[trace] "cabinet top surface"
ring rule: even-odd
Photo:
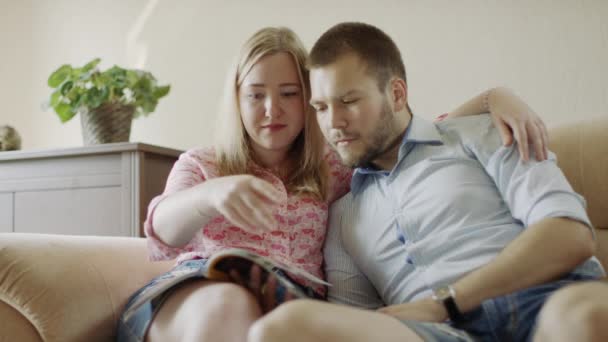
[[[7,151],[0,152],[0,163],[4,161],[10,161],[28,159],[51,158],[60,157],[90,155],[126,152],[141,152],[150,153],[172,157],[177,157],[183,152],[179,150],[149,144],[134,142],[127,142],[125,143],[119,143],[103,144],[69,148],[31,150]]]

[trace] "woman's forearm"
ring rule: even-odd
[[[529,106],[509,89],[505,87],[496,87],[485,91],[466,102],[449,113],[448,112],[448,117],[455,117],[481,114],[493,112],[501,108],[520,108],[528,110]]]
[[[452,111],[448,113],[448,117],[452,118],[457,117],[482,114],[489,112],[489,97],[492,91],[497,88],[487,90],[464,103]]]
[[[159,239],[169,246],[180,247],[188,243],[198,231],[211,219],[217,215],[217,211],[206,199],[205,193],[208,187],[207,181],[191,188],[175,193],[166,198],[159,203],[154,211],[153,224],[155,233]]]

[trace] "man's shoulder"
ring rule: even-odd
[[[329,211],[328,225],[328,229],[341,236],[342,225],[343,221],[348,217],[348,212],[352,207],[353,199],[352,201],[353,196],[352,192],[348,192],[347,194],[342,197],[331,204]]]
[[[479,115],[474,115],[454,118],[435,123],[436,126],[441,135],[449,140],[458,142],[466,146],[470,147],[482,145],[489,149],[493,150],[502,145],[499,133],[494,124],[489,114],[481,114]]]
[[[451,134],[455,134],[463,136],[475,136],[481,132],[493,127],[493,123],[490,114],[481,114],[479,115],[473,115],[447,119],[436,123],[435,124],[438,129],[441,133]]]
[[[330,207],[330,211],[332,215],[336,214],[340,214],[350,206],[351,206],[353,199],[353,193],[349,191],[349,192],[337,200],[332,203]]]

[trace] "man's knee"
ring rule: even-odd
[[[286,303],[280,306],[253,324],[249,331],[249,342],[274,341],[287,341],[297,333],[299,339],[307,339],[302,335],[311,334],[319,329],[314,328],[314,314],[317,302],[310,300],[296,300]],[[311,340],[316,338],[313,336],[309,336]]]

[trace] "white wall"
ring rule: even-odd
[[[302,1],[298,4],[275,0],[237,1],[160,0],[139,37],[149,50],[146,67],[162,81],[172,83],[172,93],[161,102],[156,112],[134,122],[131,140],[184,149],[192,146],[208,144],[226,67],[242,42],[259,27],[281,24],[293,28],[309,48],[323,31],[339,21],[363,21],[379,26],[393,37],[402,50],[408,72],[411,103],[415,113],[429,117],[449,110],[486,88],[497,85],[508,85],[524,98],[550,125],[590,117],[608,115],[608,6],[607,0],[552,0],[518,1],[454,0]],[[16,127],[24,138],[24,149],[81,146],[80,125],[78,118],[62,126],[53,112],[41,110],[41,104],[50,94],[45,81],[52,70],[64,63],[82,64],[96,56],[103,57],[102,68],[117,64],[128,66],[126,35],[148,2],[143,0],[105,0],[100,2],[79,0],[0,0],[0,124],[8,123]]]

